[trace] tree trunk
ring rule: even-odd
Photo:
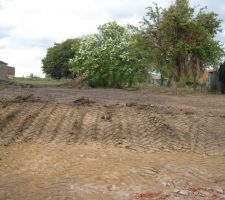
[[[193,75],[193,90],[196,91],[197,87],[197,80],[196,75]]]
[[[170,87],[172,82],[172,75],[170,75],[169,78],[167,85],[167,87]]]
[[[131,86],[132,88],[133,82],[133,81],[130,77],[128,84],[129,89]]]
[[[174,77],[176,82],[179,82],[180,81],[181,73],[182,63],[182,59],[180,55],[177,55],[176,58],[176,72]]]
[[[193,65],[192,66],[193,80],[193,90],[196,91],[197,87],[197,72],[199,64],[199,62],[198,58],[194,58]]]
[[[193,90],[196,91],[197,87],[197,71],[195,65],[195,63],[192,70],[193,74]]]
[[[221,83],[221,93],[224,94],[225,94],[225,84],[223,83]]]
[[[164,86],[164,77],[161,72],[161,76],[160,85],[163,86]]]
[[[178,93],[177,88],[177,83],[176,79],[172,78],[171,81],[171,86],[173,90],[174,92],[175,90],[176,95]]]

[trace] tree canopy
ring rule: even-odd
[[[208,12],[204,7],[198,11],[190,6],[188,0],[176,0],[174,4],[173,2],[168,9],[160,9],[155,3],[155,7],[149,7],[147,14],[142,23],[144,25],[141,27],[143,34],[143,38],[150,44],[149,53],[153,58],[153,60],[160,72],[165,68],[170,74],[174,82],[178,82],[183,74],[191,74],[195,83],[196,81],[197,75],[207,67],[218,64],[224,53],[222,45],[217,41],[215,40],[215,36],[220,29],[221,20],[219,20],[217,14],[212,12]]]
[[[115,22],[109,22],[98,27],[99,33],[97,34],[89,35],[81,39],[80,47],[75,58],[71,62],[71,66],[73,73],[83,76],[87,76],[91,85],[93,86],[116,87],[120,87],[126,85],[130,86],[135,83],[143,81],[145,77],[147,72],[147,68],[144,64],[145,58],[142,52],[137,44],[137,38],[133,32],[127,28],[119,25]]]
[[[56,44],[52,47],[48,49],[46,57],[42,60],[43,64],[43,70],[47,75],[57,79],[78,76],[83,76],[87,77],[91,86],[115,87],[130,86],[140,83],[146,80],[151,70],[158,71],[161,75],[161,85],[163,82],[164,78],[168,78],[175,87],[182,77],[192,78],[195,89],[197,84],[198,79],[204,70],[209,67],[218,66],[224,54],[224,50],[222,44],[215,39],[218,32],[221,31],[221,21],[216,13],[210,12],[205,8],[199,8],[191,7],[188,0],[176,0],[167,8],[161,8],[155,3],[152,7],[148,7],[146,15],[141,22],[141,27],[127,26],[122,26],[115,22],[106,23],[98,27],[98,33],[85,36],[79,39],[69,40],[59,44]]]
[[[69,68],[69,60],[73,58],[74,58],[75,55],[79,47],[79,39],[69,39],[61,43],[55,43],[53,47],[48,48],[47,51],[46,57],[42,60],[42,68],[44,73],[54,79],[69,78],[73,76]],[[72,46],[73,44],[73,48],[72,50]]]

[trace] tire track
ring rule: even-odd
[[[29,140],[35,140],[45,142],[49,142],[53,141],[75,143],[86,143],[91,141],[98,142],[108,145],[113,145],[141,151],[175,150],[182,151],[191,151],[202,154],[213,155],[225,155],[225,136],[224,132],[225,128],[224,118],[215,115],[211,116],[203,116],[197,112],[191,115],[180,112],[176,112],[163,114],[152,107],[148,107],[140,109],[138,107],[116,106],[105,107],[103,106],[75,106],[52,103],[42,103],[24,102],[22,103],[13,103],[0,110],[0,144],[7,144],[15,142],[21,142]]]
[[[33,104],[33,103],[29,106],[25,106],[21,108],[24,112],[22,113],[21,114],[16,121],[16,124],[14,125],[13,132],[17,133],[15,134],[9,134],[9,136],[12,135],[12,137],[9,137],[7,141],[8,144],[12,143],[14,141],[23,141],[25,140],[24,136],[23,136],[26,131],[30,126],[31,124],[34,120],[38,112],[39,109],[40,111],[40,105],[38,104]],[[31,108],[32,106],[32,109],[28,109]]]
[[[33,129],[31,134],[33,135],[34,140],[41,139],[42,134],[45,134],[46,132],[46,130],[45,129],[48,124],[49,118],[53,112],[54,112],[57,107],[57,104],[50,104],[46,103],[44,107],[38,115],[38,116],[34,122],[33,125]]]

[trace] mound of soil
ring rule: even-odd
[[[1,80],[0,78],[0,89],[3,89],[9,86],[11,84],[6,80]]]
[[[41,100],[41,98],[40,97],[36,97],[34,94],[30,94],[28,95],[20,96],[16,96],[13,100],[13,102],[17,103],[32,102],[40,102]]]
[[[87,105],[91,105],[95,104],[95,101],[91,100],[87,97],[79,97],[81,98],[77,98],[77,99],[73,101],[74,105],[84,105],[82,106]]]
[[[1,108],[0,113],[1,130],[0,135],[0,145],[7,145],[18,141],[37,140],[45,142],[57,141],[69,143],[85,143],[89,141],[99,142],[105,145],[112,145],[134,150],[139,151],[180,151],[187,151],[210,155],[225,155],[225,138],[224,131],[225,129],[224,118],[219,116],[209,117],[200,115],[197,113],[189,113],[181,111],[166,110],[162,106],[142,105],[137,106],[133,105],[116,105],[106,106],[96,105],[89,98],[81,97],[74,101],[74,105],[68,105],[48,102],[44,102],[32,95],[16,97],[14,101],[9,104],[4,103],[0,103]]]
[[[77,88],[89,88],[88,84],[88,80],[87,77],[78,77],[74,79],[73,79],[70,84],[72,87]]]

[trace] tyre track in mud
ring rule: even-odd
[[[175,131],[180,133],[179,135],[180,139],[178,140],[182,142],[181,146],[184,149],[190,149],[194,152],[209,155],[218,155],[216,154],[224,155],[225,133],[225,120],[218,116],[207,116],[203,114],[196,114],[191,115],[179,114],[169,118],[168,116],[165,123],[170,124]]]
[[[56,142],[77,143],[82,144],[89,141],[102,143],[106,145],[110,145],[119,146],[139,151],[156,151],[163,150],[170,151],[174,150],[183,151],[191,151],[202,154],[211,155],[225,155],[225,127],[224,118],[219,116],[205,116],[200,113],[190,113],[173,111],[169,111],[164,112],[162,107],[144,105],[140,106],[112,105],[108,106],[100,105],[69,105],[56,103],[40,102],[6,103],[2,102],[0,105],[2,109],[0,111],[0,145],[8,145],[15,142],[22,142],[27,140],[31,140],[43,142]]]
[[[115,200],[136,199],[135,194],[146,194],[150,192],[164,192],[157,199],[163,199],[164,194],[169,195],[168,199],[213,199],[211,195],[218,194],[215,189],[220,186],[225,192],[225,161],[224,156],[206,156],[210,155],[225,155],[225,114],[222,108],[219,113],[217,107],[214,111],[212,103],[210,112],[190,106],[164,105],[120,102],[119,104],[107,103],[93,103],[86,98],[82,98],[87,103],[77,101],[66,104],[55,101],[45,102],[29,94],[28,98],[19,98],[15,101],[0,102],[0,186],[0,199],[77,199],[111,199]],[[193,190],[201,188],[208,192],[208,196],[197,195],[190,192],[190,186]],[[189,196],[184,196],[174,192],[175,189],[188,191]],[[121,96],[121,101],[125,98]]]

